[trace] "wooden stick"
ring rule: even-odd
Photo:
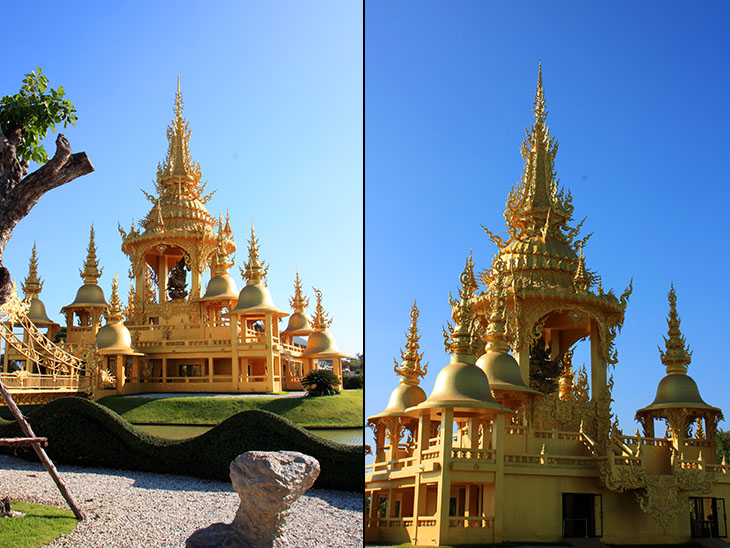
[[[60,477],[57,470],[52,462],[39,442],[32,442],[31,444],[39,458],[57,486],[59,490],[78,520],[84,520],[85,516],[83,512],[76,503],[73,497]],[[7,406],[16,419],[21,429],[28,438],[34,438],[36,437],[32,430],[31,426],[28,424],[3,383],[0,380],[0,392]]]
[[[27,446],[33,443],[39,443],[43,445],[43,446],[47,446],[47,438],[41,437],[36,437],[34,438],[0,438],[0,446]]]

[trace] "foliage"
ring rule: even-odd
[[[313,397],[334,395],[338,393],[336,387],[340,385],[339,380],[333,372],[328,370],[311,370],[302,380],[302,385],[307,392],[307,395]]]
[[[184,440],[167,440],[141,432],[111,410],[85,399],[73,397],[65,397],[41,406],[29,414],[28,419],[35,433],[48,439],[47,453],[54,462],[77,465],[184,475],[229,482],[229,463],[242,453],[253,450],[268,451],[292,450],[312,456],[320,462],[321,472],[313,487],[317,488],[359,491],[364,490],[364,477],[362,472],[363,446],[350,446],[326,440],[297,426],[283,418],[265,411],[253,410],[240,412],[198,437]],[[21,433],[17,423],[9,421],[0,424],[0,437],[19,437]],[[34,460],[38,459],[32,449],[2,448],[2,452]]]
[[[546,345],[544,338],[539,338],[530,350],[529,367],[530,365],[530,387],[539,391],[545,394],[550,394],[558,390],[560,376],[563,374],[566,368],[563,360],[563,356],[559,356],[553,359],[550,358],[551,348],[549,344]]]
[[[27,514],[23,517],[0,519],[0,547],[35,548],[46,545],[58,537],[69,533],[76,527],[77,521],[71,511],[48,506],[12,501],[12,509]]]
[[[66,341],[67,332],[67,328],[66,326],[62,326],[57,332],[54,337],[53,342],[57,344],[62,341]]]
[[[22,137],[16,149],[16,155],[20,161],[34,161],[42,165],[48,161],[48,156],[41,143],[49,129],[55,132],[55,124],[62,123],[66,128],[69,123],[73,125],[77,119],[75,107],[64,97],[65,93],[61,85],[57,90],[48,88],[48,79],[38,66],[36,72],[26,73],[22,88],[14,95],[8,95],[0,99],[0,127],[6,136],[18,130],[22,132]]]
[[[364,388],[363,387],[364,380],[362,375],[356,375],[352,376],[343,376],[343,389],[347,390],[358,389]]]
[[[718,429],[716,436],[716,443],[717,463],[722,462],[723,456],[725,457],[727,463],[730,463],[730,431],[725,431]]]
[[[125,420],[136,423],[195,424],[217,424],[241,411],[255,409],[271,412],[283,417],[302,427],[358,427],[362,425],[363,402],[363,394],[362,390],[344,392],[334,397],[324,399],[318,398],[227,398],[223,397],[209,398],[196,397],[184,398],[145,398],[112,396],[100,399],[98,403],[107,407],[120,414]]]

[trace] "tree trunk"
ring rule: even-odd
[[[56,141],[56,151],[53,157],[36,171],[26,176],[28,166],[27,162],[21,161],[16,157],[16,147],[20,137],[19,133],[6,137],[0,128],[0,304],[6,302],[12,290],[11,276],[7,268],[2,265],[2,254],[16,224],[27,215],[43,194],[76,178],[94,171],[93,166],[85,152],[72,154],[70,144],[63,134],[58,134]]]

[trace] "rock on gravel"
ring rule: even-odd
[[[186,539],[196,530],[216,522],[232,522],[239,504],[239,498],[230,484],[180,476],[68,466],[61,465],[58,469],[71,492],[88,517],[71,533],[49,544],[48,548],[153,548],[184,547]],[[300,548],[346,548],[363,546],[363,499],[361,494],[328,490],[311,490],[294,501],[287,519],[285,531],[291,545]],[[42,465],[0,454],[0,484],[4,492],[13,499],[65,507],[65,502]]]

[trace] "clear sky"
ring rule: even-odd
[[[519,150],[525,127],[531,123],[538,64],[541,59],[550,128],[560,145],[555,164],[562,185],[572,192],[576,222],[587,216],[581,234],[594,232],[585,249],[587,266],[602,276],[604,287],[620,294],[632,278],[634,287],[621,333],[616,340],[619,362],[615,368],[614,409],[626,434],[635,432],[634,411],[653,402],[658,381],[666,374],[656,346],[664,344],[670,282],[675,284],[683,331],[694,353],[689,370],[706,402],[730,412],[728,354],[729,256],[727,211],[730,195],[727,162],[730,141],[728,4],[723,2],[497,2],[373,1],[366,3],[366,141],[366,417],[382,410],[397,382],[392,359],[404,345],[414,298],[421,309],[421,347],[430,366],[422,385],[429,394],[438,371],[447,364],[440,327],[450,320],[448,291],[456,292],[466,256],[472,249],[477,270],[487,269],[496,250],[480,225],[500,233],[504,228],[503,208],[511,186],[519,181],[523,166]]]
[[[2,259],[19,283],[25,277],[33,241],[37,241],[40,271],[45,284],[41,297],[51,317],[63,325],[59,309],[72,301],[82,281],[78,273],[85,259],[90,225],[94,223],[103,275],[99,283],[109,297],[113,274],[120,273],[121,299],[127,299],[129,261],[121,251],[117,222],[128,230],[133,217],[137,224],[152,206],[139,189],[153,193],[157,165],[167,152],[166,128],[172,119],[177,77],[180,73],[185,115],[191,127],[191,157],[200,164],[207,190],[218,190],[206,207],[217,218],[219,210],[229,211],[238,249],[231,273],[241,290],[243,285],[238,268],[247,257],[247,240],[254,220],[262,258],[270,265],[268,281],[276,305],[288,311],[297,267],[314,307],[312,285],[323,291],[323,305],[334,320],[331,329],[342,351],[352,354],[363,351],[363,14],[361,2],[277,0],[273,1],[53,2],[12,2],[3,7],[4,39],[13,49],[4,59],[0,76],[0,96],[17,92],[24,74],[40,65],[53,87],[62,85],[78,112],[77,125],[64,131],[75,152],[86,151],[97,171],[46,194],[15,230]],[[55,149],[54,135],[45,141],[50,156]]]

